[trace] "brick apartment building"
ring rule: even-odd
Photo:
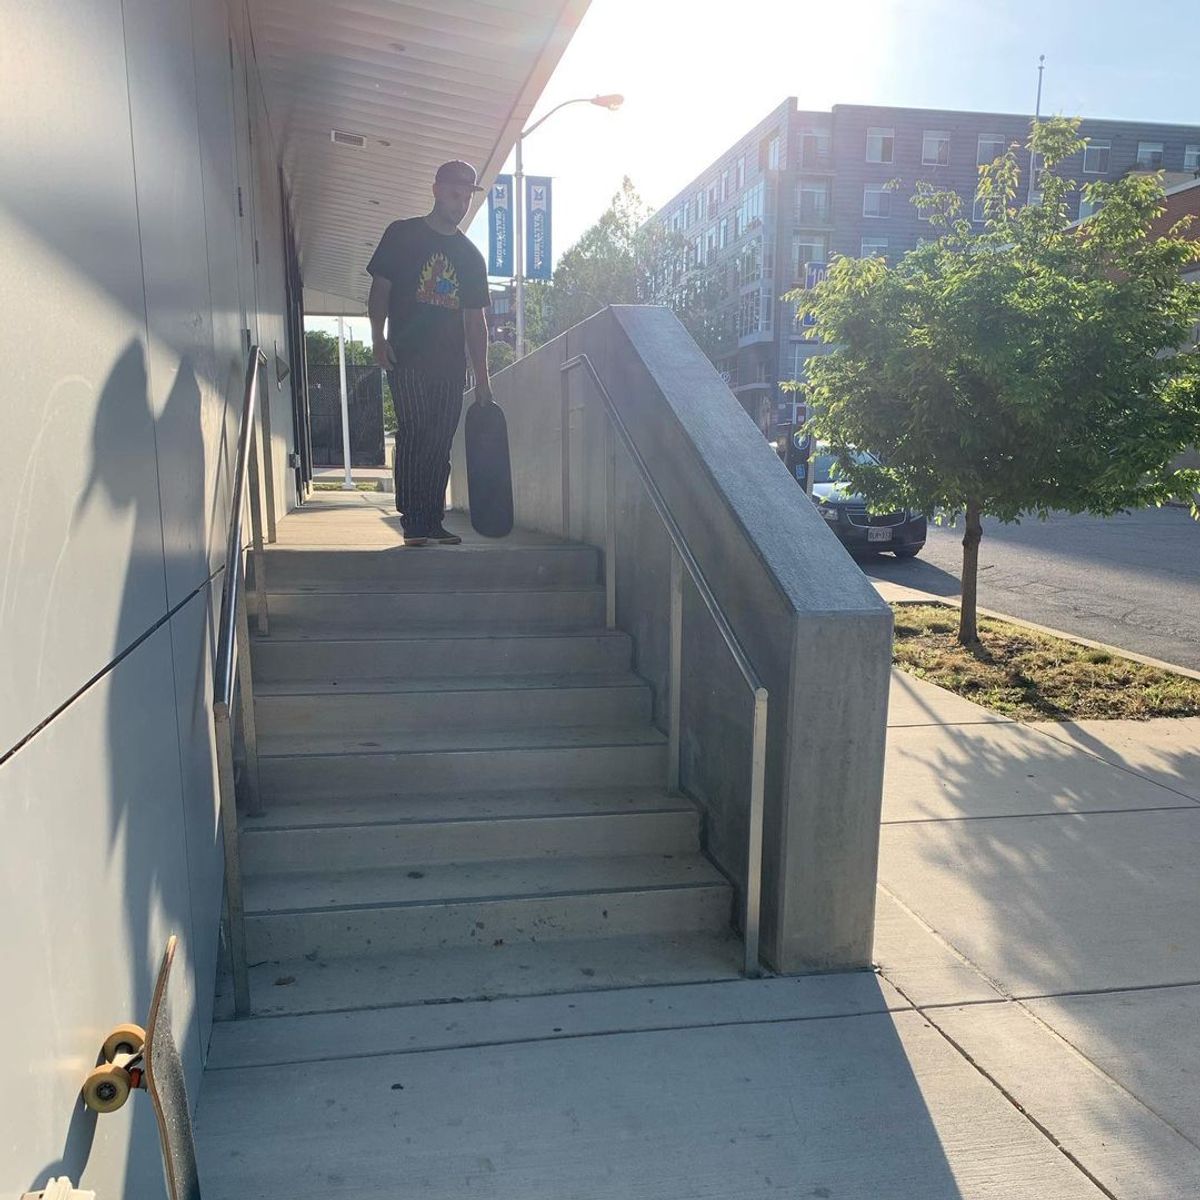
[[[780,299],[835,255],[903,255],[931,232],[910,200],[920,179],[961,194],[965,213],[981,221],[983,215],[974,198],[979,166],[1016,144],[1023,177],[1027,180],[1030,115],[839,105],[826,112],[801,111],[790,97],[666,203],[653,218],[689,239],[690,264],[723,273],[728,317],[735,346],[717,365],[744,406],[766,432],[791,416],[792,394],[779,390],[781,381],[803,379],[805,359],[823,350],[821,344],[794,322],[792,308]],[[1087,150],[1062,164],[1061,171],[1080,182],[1111,181],[1134,169],[1163,170],[1169,184],[1200,174],[1200,127],[1084,119],[1080,130]],[[1073,198],[1079,216],[1088,211],[1077,192]]]

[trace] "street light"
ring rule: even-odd
[[[621,94],[608,94],[585,98],[576,98],[562,102],[525,130],[519,134],[516,142],[514,214],[515,294],[516,322],[515,355],[518,359],[523,356],[525,343],[523,249],[523,175],[522,146],[523,139],[533,132],[551,116],[569,104],[588,103],[615,111],[622,105],[624,98]]]

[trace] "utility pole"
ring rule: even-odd
[[[1042,93],[1045,54],[1039,56],[1038,79],[1034,123],[1035,127],[1040,121],[1040,108]],[[1038,172],[1036,165],[1037,154],[1031,149],[1030,154],[1029,181],[1027,204],[1032,204],[1036,180]]]
[[[342,490],[354,490],[355,486],[353,481],[351,459],[348,402],[347,373],[346,369],[344,320],[343,315],[338,315],[339,374],[340,378],[340,400],[344,462],[344,480],[342,486]]]
[[[515,334],[515,357],[519,359],[525,354],[525,340],[523,230],[524,177],[523,172],[523,139],[533,132],[551,116],[562,108],[575,103],[588,103],[614,111],[624,102],[621,94],[606,94],[588,98],[576,98],[562,102],[518,135],[515,146],[514,199],[513,213],[515,226],[513,244],[515,259],[515,301],[516,311]]]
[[[515,148],[514,194],[513,201],[514,229],[513,243],[515,273],[515,293],[514,298],[516,310],[515,337],[515,358],[521,358],[525,352],[524,273],[523,250],[523,170],[522,147],[524,132],[518,135]]]

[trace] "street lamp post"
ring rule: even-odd
[[[577,98],[565,101],[552,109],[536,122],[518,135],[515,148],[514,205],[515,306],[516,310],[515,355],[518,359],[524,355],[525,342],[523,228],[523,169],[522,146],[523,140],[556,112],[569,105],[579,103],[588,103],[616,111],[623,102],[623,96],[616,93],[585,98]]]

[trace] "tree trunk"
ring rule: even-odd
[[[971,646],[978,643],[977,612],[977,583],[979,546],[982,538],[981,509],[977,502],[969,500],[966,505],[965,533],[963,539],[963,563],[961,585],[962,594],[959,632],[958,639],[962,645]]]

